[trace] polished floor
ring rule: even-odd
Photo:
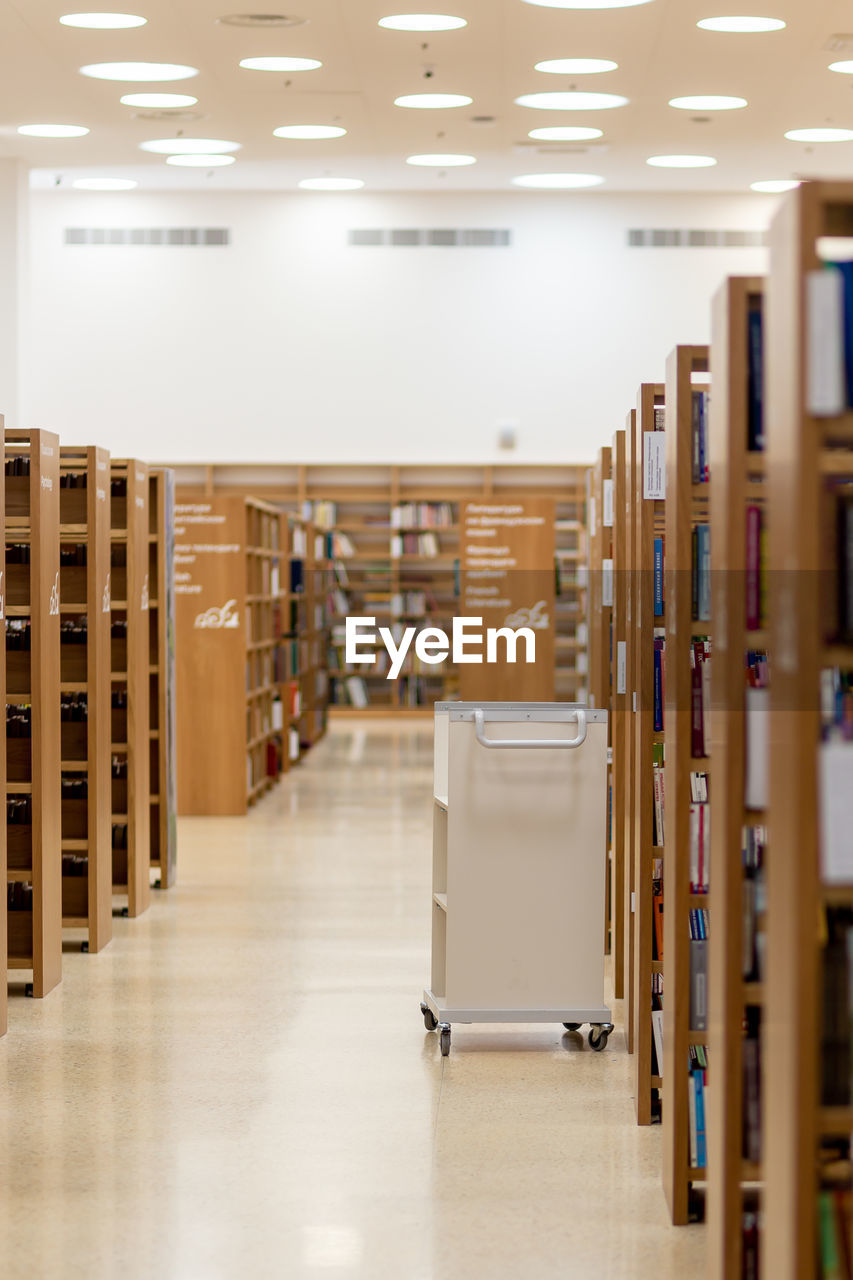
[[[703,1230],[669,1227],[659,1174],[660,1131],[634,1125],[630,1063],[620,1025],[601,1055],[558,1027],[457,1029],[449,1060],[425,1030],[417,1007],[428,970],[431,848],[431,735],[428,725],[348,724],[339,727],[245,819],[182,820],[179,831],[180,884],[137,921],[116,920],[113,944],[98,957],[67,951],[63,985],[44,1001],[11,998],[9,1035],[0,1044],[0,1274],[7,1280],[221,1280],[326,1277],[347,1280],[586,1280],[590,1277],[689,1280],[704,1275]]]

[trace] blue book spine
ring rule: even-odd
[[[843,282],[844,314],[844,348],[848,406],[853,408],[853,262],[846,261],[834,264],[841,273]]]
[[[704,1080],[702,1071],[694,1071],[693,1076],[693,1083],[695,1092],[697,1168],[705,1168],[707,1164],[707,1154],[704,1105]]]
[[[764,449],[763,392],[763,326],[762,311],[758,308],[754,308],[749,311],[748,324],[748,446],[750,450],[759,451]]]
[[[654,581],[654,614],[657,618],[663,615],[663,538],[655,538],[653,549]]]
[[[663,729],[662,675],[662,653],[660,648],[656,643],[654,653],[654,731],[660,733]]]
[[[699,413],[698,436],[699,463],[698,470],[700,482],[705,482],[707,478],[706,447],[706,418],[707,398],[705,392],[699,392]]]

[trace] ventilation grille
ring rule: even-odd
[[[632,229],[628,231],[628,246],[633,247],[675,248],[722,247],[763,247],[767,242],[766,232],[759,230],[712,230],[690,229]]]
[[[226,246],[230,244],[230,230],[226,228],[65,228],[65,245],[106,245],[157,246]]]
[[[358,246],[431,247],[507,247],[511,245],[511,231],[507,229],[417,229],[396,228],[392,229],[355,229],[348,232],[349,245]]]

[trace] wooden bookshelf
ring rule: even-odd
[[[670,354],[666,375],[666,496],[664,566],[666,631],[665,726],[665,793],[664,936],[665,983],[664,1004],[664,1053],[663,1164],[664,1188],[674,1225],[689,1221],[692,1184],[706,1181],[707,1168],[690,1168],[689,1147],[689,1046],[707,1044],[707,1031],[691,1028],[691,951],[689,910],[706,908],[708,896],[691,893],[689,852],[690,842],[691,773],[707,773],[712,792],[710,758],[693,756],[691,661],[693,638],[712,635],[712,621],[693,621],[693,529],[709,522],[710,483],[694,483],[693,398],[698,389],[692,376],[709,372],[709,352],[705,346],[679,346]]]
[[[59,440],[55,434],[37,430],[5,430],[6,623],[6,692],[7,726],[6,789],[7,818],[7,884],[31,903],[7,912],[8,969],[32,973],[32,982],[26,982],[27,993],[42,998],[61,981],[62,939],[62,908],[60,790],[60,681]],[[9,714],[29,714],[31,731],[29,759],[14,759],[9,751],[8,724]],[[12,547],[24,548],[16,564]]]
[[[302,708],[299,728],[301,744],[307,747],[315,745],[326,732],[329,700],[328,652],[330,641],[328,602],[332,576],[332,534],[311,524],[305,526],[306,545],[305,574],[305,622],[300,638],[301,661],[300,680],[302,692]]]
[[[414,615],[404,611],[406,625],[447,625],[457,611],[457,566],[460,556],[460,503],[469,500],[553,497],[556,504],[555,555],[560,566],[561,589],[556,602],[556,695],[559,700],[586,701],[585,516],[586,467],[565,465],[302,465],[184,464],[176,467],[180,503],[187,494],[209,497],[231,495],[268,501],[293,514],[313,515],[318,503],[335,505],[333,526],[350,540],[354,554],[334,557],[345,564],[349,580],[344,588],[352,612],[374,615],[384,624],[391,619],[391,603],[396,596],[423,591],[426,596],[425,608]],[[333,715],[364,714],[432,715],[433,702],[458,693],[458,673],[447,663],[440,668],[410,673],[392,683],[373,673],[366,681],[370,701],[367,709],[347,704],[344,674],[331,671]],[[391,554],[393,508],[409,503],[451,504],[452,518],[447,526],[409,529],[413,533],[434,532],[438,539],[438,555]],[[329,619],[332,633],[345,620],[332,615]]]
[[[825,884],[822,869],[819,778],[822,751],[821,672],[826,669],[853,670],[853,647],[831,636],[828,603],[835,590],[838,569],[827,557],[827,524],[832,506],[831,483],[853,482],[853,411],[818,418],[809,409],[806,291],[809,274],[822,268],[823,237],[853,236],[853,183],[808,182],[785,198],[770,228],[770,272],[766,287],[766,444],[769,497],[768,583],[772,669],[771,689],[770,782],[765,1059],[765,1183],[762,1276],[768,1280],[813,1280],[819,1273],[818,1192],[822,1184],[821,1148],[829,1138],[847,1144],[853,1130],[853,1106],[825,1106],[822,1093],[823,945],[828,905],[853,906],[853,882]]]
[[[654,592],[654,539],[664,534],[665,500],[644,497],[643,436],[655,431],[655,410],[664,407],[665,387],[659,384],[642,384],[634,420],[633,484],[633,533],[629,579],[632,591],[628,644],[634,687],[632,691],[634,801],[633,805],[634,891],[633,1040],[636,1078],[635,1101],[638,1125],[647,1125],[660,1116],[661,1077],[655,1070],[651,1013],[653,985],[663,971],[663,964],[654,958],[654,872],[656,860],[663,858],[664,848],[654,844],[654,752],[663,742],[663,732],[655,730],[654,703],[654,631],[664,626],[665,614],[655,617]]]
[[[621,793],[621,801],[613,806],[623,865],[624,957],[623,999],[626,1046],[629,1053],[634,1053],[635,1013],[635,840],[636,832],[635,811],[636,797],[635,774],[636,643],[632,613],[637,592],[634,564],[636,489],[635,461],[636,438],[636,409],[628,414],[621,444],[618,432],[614,440],[614,645],[625,642],[624,691],[620,692],[619,651],[615,646],[616,664],[614,735],[614,756],[615,794]]]
[[[156,888],[168,889],[175,883],[177,859],[176,787],[174,566],[174,474],[170,469],[152,468],[149,475],[149,532],[148,536],[149,594],[150,835],[150,864]]]
[[[95,954],[110,942],[112,935],[111,745],[110,577],[111,571],[111,481],[109,453],[99,447],[59,447],[60,586],[61,784],[62,921],[63,928],[87,931],[82,949]]]
[[[7,898],[9,891],[9,883],[7,875],[7,830],[4,822],[0,835],[0,867],[3,873],[4,895],[0,904],[0,955],[8,956],[7,929]],[[0,1037],[6,1034],[8,1023],[8,978],[0,984]],[[0,615],[4,620],[4,629],[6,614],[6,569],[4,552],[3,570],[0,580]],[[0,775],[6,780],[6,736],[4,733],[0,746]],[[0,497],[0,522],[5,530],[5,482]],[[0,686],[5,702],[6,694],[6,662],[4,661],[0,675]],[[0,428],[5,432],[5,418],[0,414]]]
[[[761,278],[729,278],[714,296],[710,361],[713,381],[709,438],[710,466],[714,481],[711,496],[712,613],[713,637],[711,747],[715,775],[710,793],[714,926],[709,945],[709,1057],[715,1068],[708,1134],[712,1158],[708,1179],[709,1275],[740,1278],[743,1267],[743,1224],[745,1208],[757,1208],[758,1190],[755,1184],[763,1175],[762,1160],[748,1159],[744,1143],[746,1063],[744,1021],[762,1017],[763,989],[759,974],[744,969],[744,903],[745,899],[744,830],[760,824],[761,814],[748,807],[747,772],[747,735],[750,729],[746,676],[747,653],[768,648],[747,607],[747,578],[755,573],[747,553],[747,524],[750,508],[764,509],[766,496],[764,454],[750,447],[750,356],[751,316],[762,313],[764,288]]]
[[[150,640],[149,608],[151,589],[149,573],[149,466],[137,459],[111,460],[111,710],[113,895],[126,901],[121,913],[135,918],[148,908],[150,901],[150,727],[149,694]]]
[[[617,999],[624,999],[629,989],[626,985],[627,957],[630,947],[630,881],[626,874],[624,815],[627,801],[626,783],[627,765],[626,756],[627,672],[626,611],[627,576],[625,567],[627,522],[625,459],[625,430],[614,433],[611,455],[613,525],[612,529],[613,595],[610,659],[611,669],[609,712],[611,748],[610,793],[611,889],[613,929],[612,942],[614,993]]]

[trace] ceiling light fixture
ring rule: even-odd
[[[74,188],[82,190],[112,192],[129,190],[138,187],[138,182],[134,180],[117,178],[82,178],[73,180],[72,184]]]
[[[798,180],[788,179],[778,179],[776,180],[761,180],[750,184],[751,190],[762,193],[776,194],[785,192],[799,187],[802,183]]]
[[[511,180],[514,185],[527,188],[556,190],[561,189],[581,189],[602,184],[605,180],[602,176],[598,175],[582,173],[553,173],[549,174],[535,174],[518,176]]]
[[[141,16],[121,13],[92,12],[62,15],[58,21],[63,25],[76,28],[113,30],[135,28],[147,24],[147,19]]]
[[[724,16],[704,19],[697,22],[699,28],[712,31],[730,33],[762,33],[781,30],[787,26],[784,20],[772,18],[748,16]]]
[[[651,0],[525,0],[526,3],[543,7],[562,9],[588,10],[617,9],[639,6],[651,2]]]
[[[467,25],[467,20],[454,16],[439,14],[402,14],[379,18],[378,26],[388,29],[404,31],[425,32],[435,32],[459,29]]]
[[[829,64],[828,70],[838,73],[845,74],[853,74],[853,61],[847,60],[843,61],[840,61]]]
[[[349,191],[359,189],[365,185],[363,180],[351,178],[314,178],[301,180],[298,185],[302,189],[320,191]]]
[[[322,62],[314,59],[295,57],[266,56],[246,58],[240,61],[240,68],[268,72],[296,72],[317,69],[322,66]]]
[[[690,96],[678,97],[669,100],[669,106],[680,110],[703,111],[715,111],[734,110],[747,107],[748,103],[746,99],[739,97],[716,95],[694,95]]]
[[[175,154],[166,157],[166,163],[173,166],[208,168],[223,167],[234,163],[236,158],[232,155],[220,154]]]
[[[190,107],[198,103],[198,99],[190,95],[162,93],[140,93],[123,95],[120,99],[121,104],[139,108],[155,110]]]
[[[309,140],[330,139],[341,137],[347,133],[346,129],[338,126],[316,125],[309,125],[291,125],[279,127],[273,130],[274,136],[289,139]]]
[[[199,74],[198,69],[189,65],[150,62],[111,62],[85,65],[79,69],[82,75],[103,80],[137,82],[162,82],[188,79]]]
[[[618,63],[610,60],[586,58],[566,58],[564,59],[554,59],[538,62],[533,69],[537,71],[550,74],[576,75],[597,74],[618,69]]]
[[[665,168],[700,168],[711,167],[717,164],[716,159],[710,156],[698,155],[661,155],[648,158],[646,162],[649,166]]]
[[[241,149],[241,143],[226,140],[177,137],[148,141],[140,143],[140,149],[151,153],[168,155],[187,154],[198,154],[207,155],[227,153]]]
[[[515,103],[520,106],[543,110],[606,110],[623,106],[628,103],[628,99],[619,95],[576,91],[546,92],[529,94],[516,98]]]
[[[550,126],[531,130],[528,135],[532,139],[547,141],[568,141],[575,142],[592,140],[603,136],[603,131],[596,128],[576,126]]]
[[[421,94],[405,95],[394,100],[394,104],[399,107],[417,109],[446,109],[470,105],[474,99],[464,95],[435,93]]]
[[[27,136],[45,138],[75,138],[87,135],[90,131],[87,127],[72,125],[48,124],[30,124],[17,127],[17,134]]]
[[[476,157],[463,154],[421,154],[407,157],[406,163],[413,166],[443,168],[460,167],[468,166],[476,163]]]
[[[814,142],[841,142],[853,140],[853,131],[848,129],[829,127],[810,128],[790,130],[785,133],[785,138],[792,141],[809,143]]]

